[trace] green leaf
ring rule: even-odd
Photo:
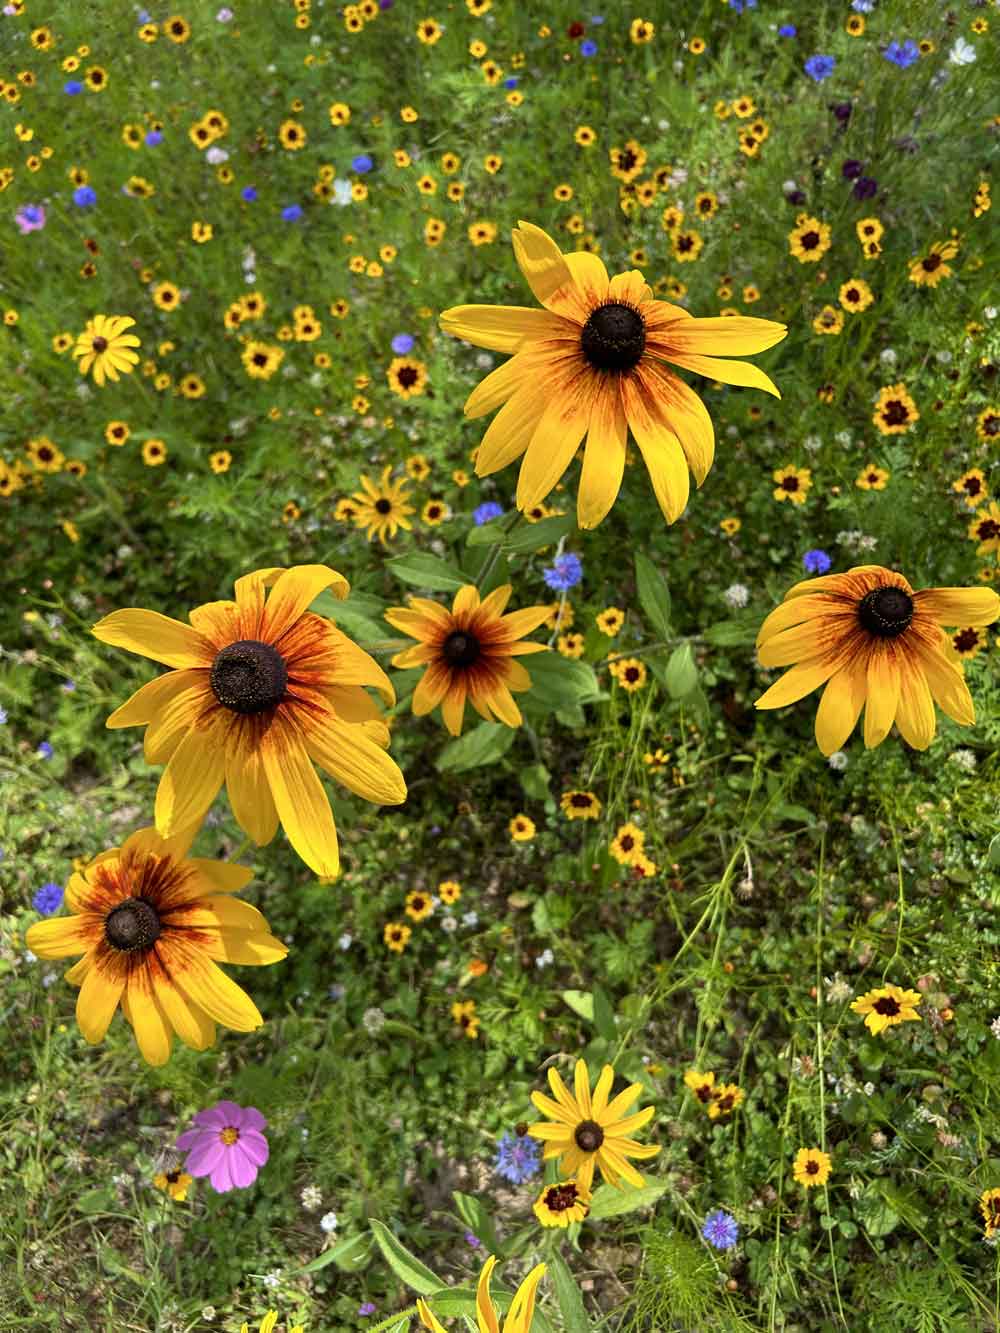
[[[991,839],[988,849],[987,858],[988,864],[995,868],[1000,867],[1000,832]]]
[[[639,551],[635,555],[635,572],[639,602],[649,622],[657,635],[668,639],[672,633],[670,624],[671,602],[669,587],[665,579],[650,559]]]
[[[881,1195],[869,1192],[858,1201],[855,1210],[859,1220],[870,1237],[880,1237],[890,1234],[900,1222],[900,1216]]]
[[[732,619],[711,625],[702,631],[702,635],[709,644],[719,647],[741,646],[755,642],[758,626],[756,620],[752,623]]]
[[[370,1219],[370,1225],[372,1234],[388,1264],[399,1279],[420,1295],[426,1296],[444,1287],[445,1283],[411,1253],[382,1222],[376,1219]]]
[[[498,1252],[498,1260],[503,1260],[521,1255],[536,1238],[537,1234],[537,1222],[522,1228],[513,1235],[509,1237],[502,1243]]]
[[[560,993],[563,1001],[579,1016],[590,1022],[594,1022],[594,999],[592,994],[576,990],[566,990]]]
[[[598,700],[601,693],[593,668],[582,661],[572,661],[550,651],[543,654],[533,654],[526,665],[533,682],[530,691],[520,697],[523,703],[548,712]]]
[[[455,591],[466,585],[470,581],[460,571],[450,564],[428,553],[414,552],[391,559],[385,566],[394,576],[403,582],[420,588],[442,591]]]
[[[563,1257],[558,1251],[553,1251],[549,1265],[548,1274],[552,1280],[563,1323],[565,1333],[589,1333],[590,1323],[579,1287]]]
[[[666,668],[665,681],[668,692],[673,699],[677,700],[691,694],[696,688],[698,681],[698,675],[690,643],[683,643],[672,652]]]
[[[606,1040],[611,1041],[616,1040],[617,1032],[613,1008],[607,995],[599,985],[595,984],[593,990],[593,1011],[594,1023],[598,1034]]]
[[[339,1242],[296,1271],[301,1274],[319,1271],[332,1263],[344,1271],[351,1272],[361,1268],[367,1261],[371,1248],[371,1236],[366,1233],[360,1233]]]
[[[628,1188],[620,1190],[606,1184],[599,1187],[594,1194],[587,1220],[594,1221],[653,1206],[668,1189],[668,1182],[658,1182],[639,1189]]]
[[[85,1191],[76,1198],[75,1205],[78,1211],[90,1215],[112,1210],[116,1204],[116,1195],[112,1186],[100,1186]]]
[[[504,724],[482,722],[469,733],[450,742],[442,749],[434,764],[439,772],[460,772],[492,763],[503,756],[513,743],[517,730]]]
[[[470,547],[476,547],[496,545],[502,543],[507,536],[507,532],[501,521],[494,519],[484,524],[473,527],[468,533],[466,539],[466,545]]]
[[[515,554],[528,554],[548,546],[554,545],[576,527],[575,518],[571,515],[562,515],[519,527],[509,535],[505,544],[508,551]]]
[[[454,1191],[452,1195],[459,1215],[468,1228],[482,1243],[490,1254],[496,1254],[499,1249],[499,1243],[491,1215],[479,1200],[473,1196]]]
[[[522,789],[529,798],[541,801],[549,795],[550,774],[547,768],[540,762],[522,769],[520,773],[520,781]]]

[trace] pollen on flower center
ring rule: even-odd
[[[876,589],[868,593],[858,605],[858,617],[863,627],[870,633],[881,638],[895,638],[902,634],[911,624],[913,612],[913,602],[910,596],[900,588],[889,586]]]
[[[481,653],[480,644],[473,634],[462,631],[453,631],[445,640],[442,647],[442,653],[449,666],[456,667],[468,667],[475,663]]]
[[[230,1126],[226,1126],[221,1132],[219,1137],[222,1143],[227,1145],[231,1145],[237,1142],[240,1136],[239,1131],[236,1127]]]
[[[152,905],[141,899],[129,898],[114,908],[105,919],[104,928],[106,940],[117,950],[127,952],[148,949],[158,938],[161,932],[160,918]]]
[[[210,685],[219,703],[234,712],[246,715],[257,714],[277,705],[283,698],[288,679],[285,661],[272,645],[258,641],[236,641],[222,649],[215,658],[210,671]]]
[[[597,1151],[604,1142],[604,1132],[600,1125],[592,1120],[585,1120],[577,1126],[574,1135],[575,1142],[581,1150],[588,1153]]]
[[[581,338],[581,346],[585,358],[594,368],[605,371],[630,371],[641,359],[645,346],[645,323],[638,310],[618,302],[611,302],[595,309],[584,326]]]

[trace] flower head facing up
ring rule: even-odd
[[[544,1188],[533,1206],[533,1212],[542,1226],[567,1228],[570,1224],[584,1221],[589,1213],[591,1198],[589,1190],[585,1189],[575,1180],[570,1180],[557,1184],[549,1185]]]
[[[62,903],[64,894],[63,887],[53,882],[46,882],[33,896],[32,905],[40,914],[48,916],[57,911]]]
[[[247,867],[186,856],[197,829],[192,827],[167,840],[152,829],[138,830],[120,847],[105,851],[69,878],[65,900],[73,915],[36,923],[26,932],[26,945],[41,958],[83,956],[65,975],[80,991],[75,1009],[83,1037],[91,1044],[102,1042],[118,1005],[134,1031],[143,1058],[151,1065],[164,1065],[170,1057],[174,1032],[188,1047],[203,1051],[214,1043],[216,1022],[238,1031],[253,1031],[264,1022],[254,1003],[215,963],[220,962],[260,965],[281,961],[287,954],[287,947],[271,935],[265,918],[252,906],[233,897],[253,876]]]
[[[353,520],[357,527],[364,529],[369,540],[376,536],[384,547],[387,537],[394,538],[399,528],[411,530],[412,526],[408,516],[416,511],[407,503],[408,495],[406,478],[400,478],[390,484],[389,479],[392,469],[391,464],[383,469],[379,484],[374,483],[363,473],[360,478],[362,489],[352,496],[357,505]]]
[[[132,349],[141,345],[137,337],[124,331],[135,325],[135,320],[129,317],[97,315],[88,322],[84,331],[78,335],[72,356],[79,359],[80,374],[86,375],[92,369],[95,383],[100,387],[104,385],[106,377],[118,382],[120,372],[130,373],[140,358]]]
[[[246,1188],[253,1184],[260,1169],[268,1161],[269,1147],[263,1132],[268,1122],[255,1107],[244,1108],[230,1101],[220,1101],[212,1108],[198,1112],[193,1118],[195,1127],[181,1135],[177,1141],[177,1147],[188,1153],[184,1167],[190,1175],[196,1177],[208,1176],[212,1187],[221,1194],[235,1188]]]
[[[578,584],[583,576],[583,570],[581,558],[573,553],[566,553],[556,557],[552,566],[543,570],[544,581],[549,588],[558,591],[567,591]]]
[[[225,783],[237,822],[259,846],[271,842],[280,822],[296,852],[317,875],[335,877],[339,871],[337,835],[327,795],[313,767],[314,762],[356,794],[378,804],[400,804],[407,796],[402,774],[386,752],[390,738],[379,707],[364,689],[370,685],[390,704],[396,699],[391,683],[376,662],[328,620],[306,609],[324,589],[343,601],[350,587],[339,573],[321,564],[259,570],[235,581],[235,600],[211,602],[190,612],[189,625],[141,608],[116,611],[100,621],[91,631],[98,640],[164,663],[174,669],[146,684],[108,718],[108,728],[144,725],[146,762],[167,764],[156,795],[156,827],[167,837],[199,823]]]
[[[786,336],[785,325],[747,316],[695,319],[680,307],[653,299],[651,290],[637,270],[610,278],[600,257],[584,250],[563,255],[553,239],[535,225],[521,222],[512,237],[517,263],[543,310],[520,307],[459,306],[441,314],[443,330],[478,346],[513,355],[511,360],[487,376],[466,401],[465,416],[475,419],[501,407],[475,455],[477,475],[490,475],[523,455],[515,501],[522,512],[541,504],[557,484],[587,436],[576,511],[580,528],[596,528],[614,504],[623,478],[629,429],[644,459],[658,503],[671,524],[687,506],[690,469],[700,487],[714,458],[714,428],[699,396],[661,363],[666,361],[721,382],[759,388],[780,396],[770,379],[754,366],[721,358],[765,351]]]
[[[806,1189],[824,1185],[831,1174],[832,1164],[830,1156],[818,1148],[802,1148],[796,1155],[793,1165],[793,1175],[795,1180]]]
[[[1000,1229],[1000,1189],[994,1188],[984,1191],[980,1197],[979,1203],[984,1223],[984,1233],[986,1238],[992,1238]]]
[[[523,636],[538,628],[549,614],[548,606],[536,606],[503,615],[513,589],[506,584],[481,600],[477,587],[468,584],[456,593],[451,611],[430,599],[412,598],[408,608],[392,608],[384,613],[390,625],[419,641],[392,659],[393,667],[427,667],[413,694],[412,709],[415,716],[425,716],[440,704],[444,724],[454,737],[461,733],[466,701],[487,721],[498,720],[513,728],[521,725],[522,717],[510,691],[526,691],[532,686],[529,673],[514,657],[547,650],[547,645],[523,640]]]
[[[986,626],[1000,618],[1000,597],[990,589],[939,588],[915,592],[902,574],[873,564],[796,584],[763,623],[757,637],[758,658],[764,668],[792,667],[754,703],[759,710],[784,707],[825,685],[815,721],[816,742],[826,757],[842,748],[865,709],[864,745],[872,749],[884,740],[895,721],[906,743],[921,751],[931,745],[936,729],[934,702],[959,725],[968,726],[975,722],[974,706],[960,664],[949,658],[943,626]]]
[[[701,1234],[714,1248],[725,1251],[734,1247],[737,1243],[739,1232],[738,1224],[733,1216],[725,1211],[720,1209],[708,1215],[702,1228]]]
[[[918,991],[902,989],[890,983],[883,987],[871,991],[855,1000],[850,1007],[853,1012],[865,1015],[865,1026],[876,1036],[889,1027],[908,1021],[919,1021],[920,1016],[915,1010],[923,998]]]
[[[502,1333],[530,1333],[536,1300],[537,1288],[546,1270],[546,1264],[539,1264],[529,1272],[515,1293],[502,1327]],[[492,1255],[485,1262],[477,1284],[476,1311],[478,1333],[501,1333],[501,1326],[490,1296],[490,1279],[497,1259]],[[443,1327],[433,1314],[427,1302],[420,1298],[417,1302],[418,1315],[424,1328],[434,1333],[445,1333]]]
[[[804,70],[816,83],[822,82],[833,74],[836,63],[835,57],[823,55],[813,55],[804,62]]]
[[[540,1168],[541,1147],[536,1141],[525,1134],[504,1133],[499,1140],[497,1154],[494,1164],[494,1170],[507,1180],[514,1184],[521,1184],[536,1174]]]
[[[581,1191],[590,1191],[596,1166],[610,1185],[620,1188],[622,1179],[636,1188],[643,1188],[643,1178],[627,1159],[649,1160],[660,1152],[659,1145],[643,1145],[628,1136],[648,1123],[656,1109],[651,1106],[630,1115],[626,1113],[643,1091],[642,1083],[631,1084],[609,1102],[609,1094],[615,1078],[612,1065],[604,1065],[592,1095],[586,1061],[577,1059],[574,1075],[574,1095],[570,1094],[556,1070],[550,1067],[548,1071],[549,1085],[556,1101],[536,1091],[531,1094],[533,1105],[554,1123],[539,1122],[528,1127],[528,1134],[545,1142],[544,1159],[559,1158],[559,1169],[564,1176],[574,1176]]]

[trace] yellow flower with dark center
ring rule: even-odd
[[[188,1190],[193,1182],[193,1178],[179,1168],[175,1168],[167,1172],[157,1174],[153,1179],[153,1186],[167,1193],[175,1202],[182,1202],[186,1200]]]
[[[849,36],[859,36],[863,34],[866,26],[864,17],[859,14],[854,14],[849,17],[845,26],[845,30]]]
[[[557,641],[557,651],[563,656],[571,660],[578,660],[583,656],[585,645],[585,639],[582,633],[559,634]]]
[[[26,451],[36,472],[44,473],[55,473],[61,471],[65,461],[65,457],[56,445],[46,435],[28,440]]]
[[[405,902],[405,914],[417,923],[421,921],[433,913],[433,903],[430,895],[418,890],[408,893]]]
[[[873,464],[869,464],[862,471],[855,480],[855,487],[865,490],[884,490],[890,477],[890,473],[886,470],[878,467]]]
[[[562,1183],[546,1186],[533,1205],[533,1212],[543,1227],[567,1227],[571,1224],[584,1221],[589,1213],[592,1196],[589,1191],[582,1188],[576,1180],[570,1180]]]
[[[648,1160],[660,1152],[659,1145],[642,1145],[629,1136],[647,1124],[654,1114],[652,1105],[630,1115],[626,1113],[643,1091],[642,1083],[633,1083],[609,1102],[614,1076],[612,1065],[604,1065],[592,1095],[586,1061],[577,1059],[574,1073],[574,1095],[570,1094],[555,1068],[548,1069],[548,1081],[555,1100],[535,1091],[531,1095],[532,1102],[552,1123],[539,1122],[530,1126],[527,1133],[545,1143],[543,1159],[559,1158],[559,1170],[564,1177],[574,1177],[581,1190],[590,1191],[596,1166],[608,1184],[621,1189],[623,1180],[636,1188],[643,1188],[645,1181],[627,1159]]]
[[[159,309],[167,311],[176,309],[180,302],[180,289],[175,285],[167,280],[158,284],[154,289],[152,294],[154,303]]]
[[[732,102],[732,110],[735,115],[742,119],[748,118],[754,114],[756,110],[756,105],[752,99],[746,96],[742,96]]]
[[[1000,406],[989,406],[979,413],[976,422],[976,435],[985,442],[990,442],[1000,437]]]
[[[962,495],[967,507],[974,508],[987,498],[990,490],[984,474],[980,469],[974,468],[969,470],[952,483],[952,490]]]
[[[627,184],[640,174],[646,164],[647,158],[646,150],[634,139],[629,139],[623,147],[614,146],[608,151],[612,176]]]
[[[204,382],[198,374],[190,373],[181,378],[178,385],[181,395],[190,400],[198,399],[204,396],[206,389]]]
[[[564,792],[560,800],[561,810],[571,819],[598,819],[603,804],[592,792],[573,790]]]
[[[1000,1230],[1000,1189],[995,1188],[984,1191],[980,1197],[979,1203],[984,1222],[985,1237],[990,1238]]]
[[[647,680],[647,671],[643,662],[635,658],[624,658],[610,664],[609,670],[619,685],[628,692],[635,692],[644,686]]]
[[[954,258],[958,254],[959,244],[954,240],[934,243],[926,254],[912,261],[909,270],[909,278],[915,285],[922,286],[936,287],[942,279],[953,275],[953,270],[946,261]]]
[[[198,244],[204,244],[213,238],[213,228],[212,224],[197,220],[192,223],[191,233],[193,241]]]
[[[838,298],[843,308],[852,313],[857,313],[866,309],[874,302],[875,298],[869,286],[864,280],[852,279],[841,286],[838,294]]]
[[[832,1165],[830,1156],[818,1148],[802,1149],[796,1155],[793,1165],[793,1176],[798,1183],[807,1189],[825,1184],[830,1176]]]
[[[736,1084],[724,1084],[715,1086],[712,1090],[712,1095],[706,1107],[709,1118],[713,1120],[729,1116],[735,1108],[739,1106],[744,1099],[744,1092]]]
[[[481,601],[477,587],[468,584],[456,593],[451,611],[430,599],[412,598],[408,608],[393,608],[385,612],[387,622],[419,642],[392,658],[393,667],[427,667],[413,692],[412,709],[415,716],[424,716],[440,705],[444,724],[454,737],[461,733],[466,699],[486,721],[498,720],[511,727],[521,726],[522,716],[510,692],[529,690],[532,677],[514,657],[547,650],[547,645],[524,640],[524,636],[539,628],[549,609],[540,605],[503,615],[513,589],[508,584],[496,589]]]
[[[812,325],[814,332],[823,335],[839,335],[843,329],[844,323],[843,313],[827,303],[821,310],[814,319]]]
[[[610,854],[620,865],[631,865],[643,853],[645,833],[635,825],[629,822],[619,827],[609,847]]]
[[[714,1072],[702,1073],[694,1070],[690,1070],[685,1073],[684,1078],[685,1085],[702,1104],[707,1106],[714,1096],[715,1078]]]
[[[674,259],[679,262],[695,262],[699,256],[704,244],[703,238],[694,229],[674,232],[672,243],[672,251]],[[748,317],[740,317],[746,322],[756,324],[764,324],[769,322],[761,320],[752,320]],[[782,332],[778,337],[772,339],[771,345],[786,335]],[[672,356],[668,358],[676,364],[685,364]],[[722,367],[729,367],[729,362],[718,362]],[[780,397],[773,385],[769,391]],[[784,329],[783,325],[774,327]],[[758,387],[766,387],[758,383]]]
[[[389,465],[384,468],[377,486],[363,473],[360,478],[362,489],[352,496],[355,506],[354,521],[359,528],[364,528],[369,541],[376,535],[382,545],[386,545],[386,536],[393,538],[400,527],[409,530],[413,527],[407,515],[414,513],[414,507],[406,503],[408,496],[405,479],[400,478],[390,484],[388,479],[393,468]]]
[[[792,667],[754,703],[758,709],[786,707],[825,685],[816,717],[815,732],[819,748],[826,757],[843,746],[865,708],[864,743],[867,749],[882,743],[895,721],[906,743],[921,751],[930,745],[936,730],[934,703],[962,727],[975,723],[974,707],[959,663],[948,660],[943,625],[987,626],[1000,617],[1000,597],[990,589],[938,588],[915,592],[902,575],[874,564],[796,584],[765,620],[757,636],[758,659],[764,668]]]
[[[695,212],[702,218],[712,218],[718,210],[718,199],[713,191],[702,191],[695,196]]]
[[[920,1004],[922,997],[918,991],[901,989],[891,983],[881,988],[875,989],[856,999],[850,1006],[852,1012],[865,1015],[865,1025],[873,1035],[878,1035],[887,1028],[908,1021],[919,1021],[920,1015],[916,1013],[916,1006]]]
[[[423,394],[428,378],[426,365],[418,360],[404,356],[400,356],[393,359],[386,372],[387,380],[391,391],[405,400]]]
[[[268,379],[274,374],[284,357],[284,349],[257,341],[251,340],[246,345],[241,357],[243,365],[248,375],[253,378]]]
[[[441,882],[438,886],[438,895],[442,902],[450,906],[461,899],[461,885],[456,881],[449,880]]]
[[[232,460],[232,454],[227,450],[221,450],[212,453],[209,458],[211,470],[216,474],[222,474],[229,470]]]
[[[403,952],[412,934],[411,928],[405,924],[397,923],[387,923],[384,928],[383,933],[384,942],[391,951],[399,953]]]
[[[503,1324],[503,1333],[530,1333],[535,1307],[537,1287],[546,1269],[546,1264],[540,1264],[531,1270],[516,1291]],[[479,1333],[501,1333],[499,1321],[490,1297],[489,1283],[496,1260],[492,1255],[485,1262],[477,1285],[476,1304],[476,1319]],[[445,1333],[443,1327],[433,1314],[425,1300],[417,1298],[417,1311],[423,1327],[433,1333]],[[466,4],[470,6],[478,0],[467,0]]]
[[[617,607],[609,607],[596,616],[595,621],[598,629],[607,637],[615,637],[624,625],[625,613]]]
[[[99,92],[104,90],[108,82],[108,78],[107,71],[101,67],[95,66],[88,70],[84,77],[84,81],[88,89],[93,92]]]
[[[489,221],[479,221],[469,225],[467,232],[469,239],[475,247],[492,243],[496,240],[497,230],[496,225]]]
[[[635,44],[644,44],[651,41],[655,33],[655,24],[646,20],[638,18],[633,20],[630,26],[630,39]]]
[[[131,373],[133,366],[138,363],[139,357],[132,349],[141,345],[137,336],[124,332],[135,325],[136,321],[130,317],[97,315],[88,321],[85,330],[77,336],[73,352],[74,359],[78,359],[80,373],[85,375],[92,370],[94,381],[99,387],[104,385],[106,377],[118,382],[120,372]]]
[[[142,455],[144,463],[149,466],[157,466],[165,463],[168,451],[165,443],[162,439],[153,438],[145,440],[142,450]]]
[[[107,719],[111,728],[146,724],[145,755],[149,763],[167,763],[156,795],[156,825],[166,837],[200,821],[225,783],[237,822],[258,846],[271,842],[281,823],[295,851],[317,875],[335,877],[339,870],[337,835],[327,795],[313,767],[314,762],[353,792],[377,804],[400,804],[407,796],[402,774],[385,751],[390,737],[379,708],[363,687],[373,686],[389,705],[396,700],[392,685],[377,663],[329,621],[307,609],[324,589],[343,601],[350,586],[340,574],[324,565],[302,565],[290,569],[266,568],[237,579],[234,600],[208,603],[190,612],[188,624],[142,609],[119,610],[104,618],[91,630],[97,639],[159,661],[174,669],[146,684]]]
[[[65,465],[65,470],[72,475],[79,477],[85,476],[87,471],[87,465],[83,460],[77,459],[69,459]]]
[[[770,130],[767,122],[759,118],[751,122],[748,129],[749,134],[759,143],[763,143],[769,136]]]
[[[831,245],[831,230],[828,224],[806,214],[800,214],[796,221],[796,226],[788,235],[790,253],[802,263],[818,261]]]
[[[439,24],[431,17],[420,22],[417,27],[416,33],[421,43],[429,46],[437,43],[441,36],[443,31]]]
[[[801,505],[805,503],[808,491],[811,487],[811,469],[797,469],[789,464],[774,471],[772,480],[776,483],[772,498],[780,501],[791,500],[794,504]]]
[[[173,1033],[194,1050],[205,1050],[214,1043],[216,1022],[239,1031],[252,1031],[264,1022],[252,1000],[215,964],[222,961],[258,965],[280,961],[288,954],[285,945],[271,935],[265,918],[252,906],[233,897],[253,877],[250,868],[187,856],[198,828],[191,823],[168,839],[149,827],[132,834],[123,845],[102,853],[69,878],[64,901],[74,915],[37,922],[26,932],[25,945],[41,958],[83,956],[66,974],[66,980],[81,987],[76,1006],[77,1023],[90,1044],[102,1042],[118,1005],[134,1031],[143,1058],[151,1065],[164,1065],[170,1057]]]
[[[968,530],[968,537],[980,543],[977,547],[977,555],[983,555],[995,551],[1000,552],[1000,508],[996,501],[991,501],[989,505],[977,512]]]
[[[533,821],[525,815],[520,814],[513,817],[510,821],[508,827],[511,838],[514,842],[530,841],[536,836],[536,827]]]
[[[351,118],[351,112],[350,108],[347,104],[340,102],[334,102],[329,106],[328,113],[332,125],[336,127],[340,127],[349,123]]]
[[[168,18],[163,25],[163,30],[168,37],[177,44],[181,44],[187,41],[190,36],[191,30],[190,26],[184,18],[177,14]]]
[[[465,1036],[470,1039],[477,1039],[480,1020],[475,1014],[476,1001],[470,1000],[462,1002],[454,1002],[451,1007],[451,1014],[454,1021],[462,1030]]]
[[[302,149],[307,141],[307,134],[305,128],[297,121],[290,119],[283,122],[279,129],[279,141],[286,150],[295,151]]]
[[[504,404],[484,436],[476,455],[477,475],[490,475],[524,454],[517,489],[517,507],[524,511],[542,502],[557,484],[587,435],[577,508],[580,527],[597,527],[615,501],[624,471],[627,435],[630,427],[646,463],[661,510],[672,523],[688,504],[690,466],[700,487],[714,457],[714,430],[704,404],[687,385],[660,364],[662,359],[722,382],[759,387],[780,396],[769,378],[754,366],[703,354],[709,350],[731,355],[765,350],[785,336],[784,325],[751,317],[695,319],[680,308],[656,300],[637,270],[609,279],[601,259],[585,251],[564,255],[544,230],[523,222],[512,235],[517,262],[544,310],[515,307],[453,307],[440,317],[444,330],[475,345],[514,355],[480,384],[464,405],[466,417],[479,417]]]
[[[421,513],[422,520],[429,526],[438,526],[451,517],[451,509],[445,502],[438,500],[431,500],[426,503]]]
[[[881,434],[886,435],[904,433],[921,417],[903,382],[880,389],[872,419]]]

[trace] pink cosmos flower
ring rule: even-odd
[[[177,1148],[190,1151],[183,1169],[194,1177],[209,1176],[212,1187],[220,1193],[236,1188],[246,1188],[253,1184],[260,1168],[268,1161],[269,1148],[262,1131],[268,1123],[260,1111],[252,1107],[243,1108],[230,1101],[220,1101],[214,1107],[196,1113],[193,1118],[196,1127],[183,1133],[177,1141]]]

